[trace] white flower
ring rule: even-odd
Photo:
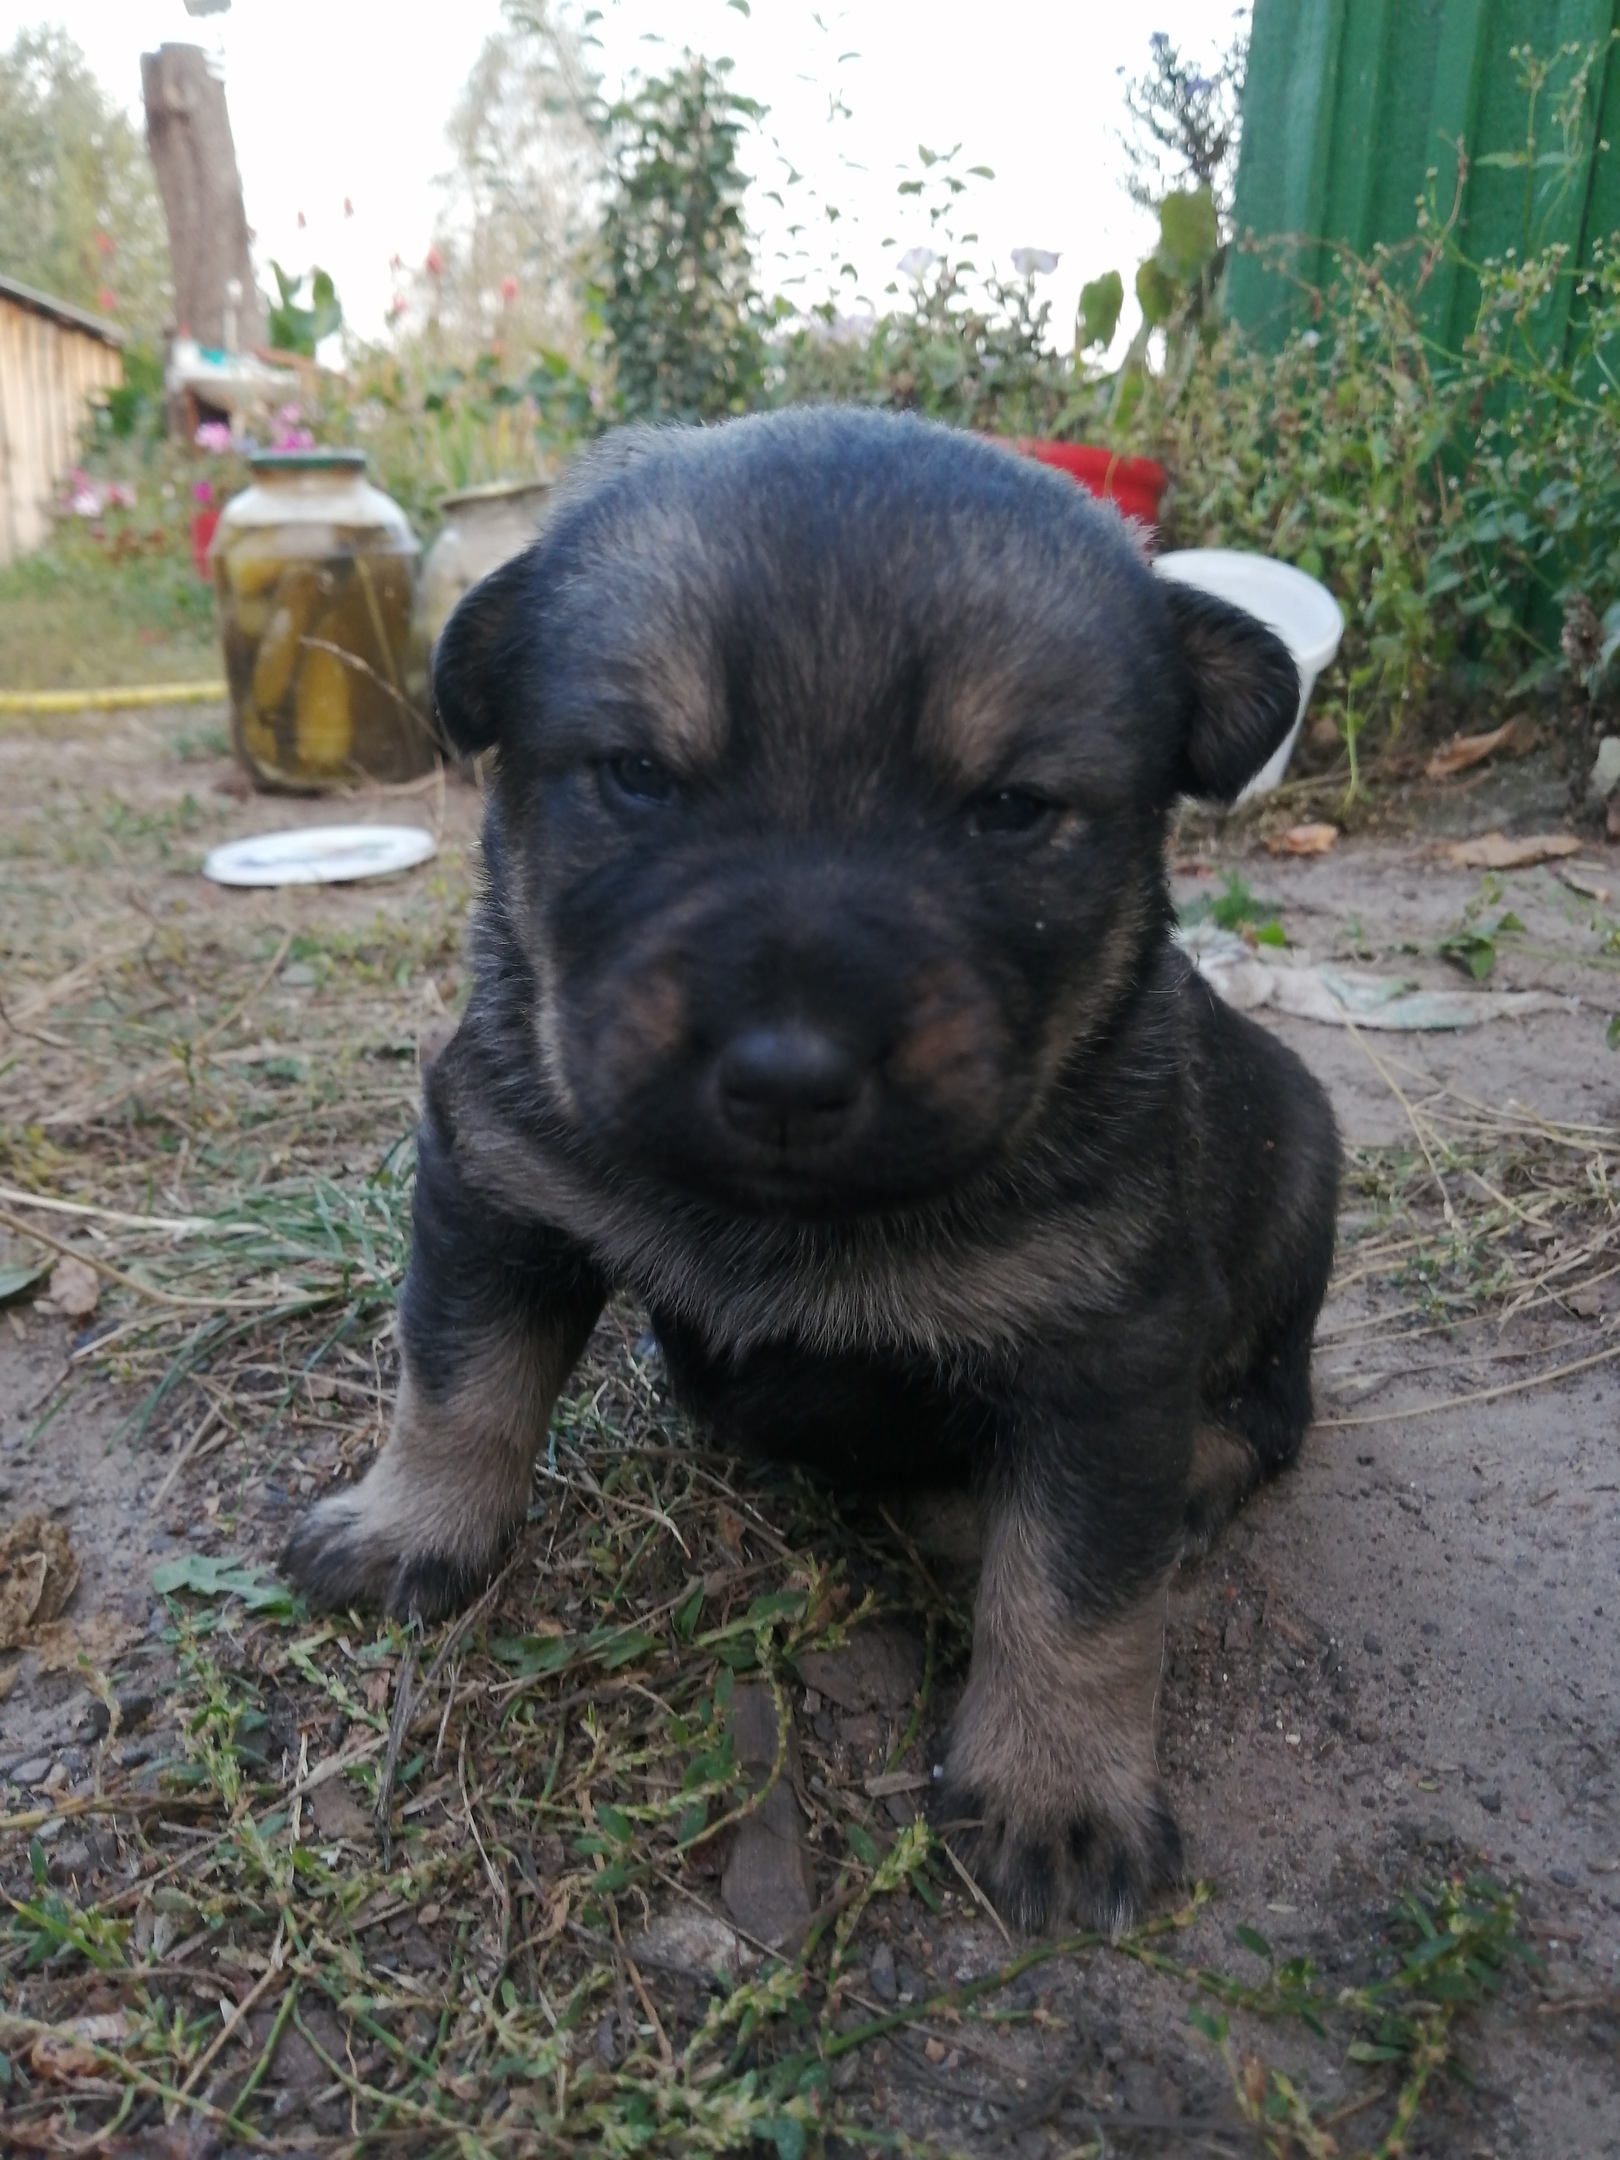
[[[1020,276],[1029,278],[1054,272],[1060,260],[1060,254],[1055,251],[1027,247],[1012,250],[1011,262]]]
[[[913,246],[902,255],[897,266],[902,274],[914,278],[921,278],[939,258],[934,250],[923,246]]]

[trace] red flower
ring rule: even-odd
[[[501,279],[499,289],[503,302],[509,304],[516,299],[519,291],[519,280],[515,275],[509,274]]]
[[[425,266],[429,274],[435,277],[441,275],[444,267],[442,255],[436,246],[431,246],[426,257]]]

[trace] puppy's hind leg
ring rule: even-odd
[[[464,1603],[488,1575],[526,1516],[532,1469],[562,1383],[583,1347],[604,1301],[606,1286],[587,1256],[555,1229],[498,1215],[462,1182],[443,1131],[430,1112],[420,1134],[411,1259],[400,1302],[401,1382],[391,1434],[378,1459],[358,1486],[325,1499],[308,1513],[285,1548],[281,1564],[319,1609],[380,1605],[394,1614],[437,1618]]]
[[[1313,1414],[1311,1363],[1315,1327],[1332,1264],[1334,1220],[1325,1208],[1314,1238],[1298,1253],[1292,1299],[1281,1320],[1273,1323],[1236,1378],[1205,1390],[1204,1412],[1195,1439],[1188,1482],[1183,1557],[1194,1557],[1208,1550],[1218,1533],[1262,1482],[1285,1470],[1297,1456]]]

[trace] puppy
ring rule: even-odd
[[[971,1669],[948,1748],[944,1817],[969,1830],[981,1882],[1022,1927],[1123,1922],[1179,1865],[1178,1837],[1155,1771],[1154,1718],[1169,1571],[1296,1451],[1310,1415],[1309,1348],[1332,1257],[1339,1148],[1326,1097],[1292,1053],[1216,1000],[1174,946],[1164,866],[1166,815],[1182,794],[1227,802],[1283,739],[1298,703],[1292,659],[1252,618],[1148,573],[1118,520],[1063,479],[985,443],[909,420],[825,409],[622,440],[585,471],[536,544],[465,597],[435,655],[438,710],[464,752],[498,749],[467,1016],[427,1076],[395,1426],[369,1475],[304,1518],[285,1563],[317,1604],[442,1615],[474,1593],[523,1521],[553,1402],[615,1285],[645,1301],[678,1392],[729,1448],[797,1458],[837,1481],[970,1488],[982,1547]]]

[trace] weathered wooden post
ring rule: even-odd
[[[267,334],[264,307],[254,279],[247,222],[223,83],[212,71],[201,47],[164,43],[157,52],[142,55],[142,78],[149,147],[165,210],[175,297],[175,322],[180,335],[194,337],[202,346],[220,348],[226,344],[227,311],[234,316],[234,344],[247,351],[264,344]],[[233,304],[227,292],[234,280],[241,292]]]

